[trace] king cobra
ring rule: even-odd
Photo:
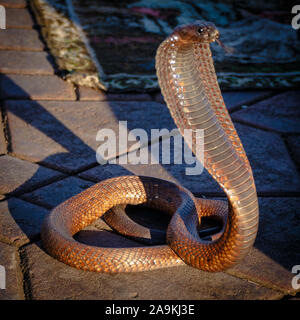
[[[45,219],[41,231],[43,247],[53,257],[71,266],[85,270],[111,273],[144,271],[173,266],[187,264],[204,271],[217,272],[231,267],[242,260],[249,251],[256,237],[259,217],[257,196],[252,171],[245,152],[227,110],[219,87],[210,49],[210,42],[216,41],[225,47],[219,39],[219,33],[213,23],[197,21],[191,24],[178,27],[158,48],[156,56],[156,68],[159,84],[170,113],[181,134],[187,129],[192,129],[192,138],[188,143],[194,154],[196,149],[196,133],[200,128],[204,133],[204,167],[218,183],[227,196],[228,202],[195,198],[192,193],[181,186],[167,181],[150,177],[126,176],[112,178],[98,183],[54,208]],[[110,248],[87,245],[75,240],[72,236],[118,205],[136,205],[141,204],[164,211],[171,216],[166,233],[166,244],[128,248]],[[199,237],[201,217],[214,217],[223,222],[223,230],[209,240]]]

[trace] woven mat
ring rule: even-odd
[[[43,26],[50,49],[58,43],[52,40],[55,36],[60,39],[59,47],[63,53],[53,53],[59,59],[68,79],[81,84],[106,88],[110,91],[143,91],[158,90],[154,58],[157,47],[176,26],[198,20],[206,20],[214,22],[220,31],[222,41],[235,51],[231,54],[226,54],[223,49],[216,44],[212,44],[212,50],[221,89],[270,88],[278,88],[297,87],[300,82],[300,41],[295,30],[291,26],[291,7],[282,8],[271,1],[236,1],[239,5],[235,5],[235,1],[224,1],[152,0],[110,1],[90,0],[35,0],[38,15],[43,15]],[[50,26],[45,13],[45,4],[52,8],[51,14],[56,13],[75,27],[71,37],[59,24],[53,25],[53,18]],[[40,9],[42,2],[44,9]],[[67,42],[68,46],[67,51],[65,47]]]

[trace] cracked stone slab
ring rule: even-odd
[[[4,100],[5,99],[21,99],[44,100],[76,100],[76,96],[74,88],[72,85],[64,81],[60,78],[56,76],[52,75],[44,75],[40,76],[36,75],[26,75],[8,74],[6,75],[0,75],[0,98]]]
[[[52,64],[49,62],[50,58],[47,52],[34,52],[20,51],[0,50],[0,73],[17,74],[42,75],[54,75],[54,70]]]
[[[6,155],[0,157],[0,194],[5,195],[17,195],[33,189],[56,180],[64,176],[65,175],[61,173],[29,162]]]
[[[293,265],[300,265],[300,214],[299,210],[300,198],[259,198],[260,220],[258,234],[253,249],[243,262],[228,270],[228,273],[263,285],[270,288],[292,295],[296,294],[297,290],[292,288],[292,278],[296,275],[291,272]]]
[[[25,8],[27,4],[26,1],[27,0],[0,0],[0,5],[2,5],[7,8]]]
[[[123,156],[119,157],[115,164],[109,163],[92,168],[79,174],[82,177],[97,182],[109,178],[121,175],[140,175],[151,176],[179,183],[197,195],[224,195],[224,193],[215,181],[209,175],[206,170],[200,171],[201,166],[191,165],[187,165],[183,157],[180,164],[174,164],[174,144],[170,144],[170,164],[166,164],[162,159],[162,141],[146,148],[142,148],[140,152],[135,151],[129,154],[127,159]],[[288,152],[284,143],[279,135],[275,133],[271,133],[239,124],[236,124],[236,128],[245,148],[246,152],[254,173],[254,177],[258,193],[287,192],[294,192],[300,190],[300,179],[295,166],[289,156]],[[160,147],[159,164],[150,164],[151,147],[154,145]],[[147,164],[134,164],[130,163],[130,155],[141,154],[146,153]],[[196,175],[187,174],[187,168],[199,168],[199,170],[193,170]]]
[[[30,29],[34,26],[34,22],[29,12],[26,8],[7,8],[6,11],[6,28],[19,28]]]
[[[282,133],[300,133],[300,111],[299,107],[300,91],[287,91],[262,101],[246,109],[235,112],[232,116],[233,119],[248,124],[265,129],[272,130]]]
[[[38,189],[32,192],[21,195],[22,199],[29,200],[32,202],[42,205],[48,208],[52,208],[64,201],[79,193],[94,184],[76,177],[68,177],[68,178],[55,182],[44,187]]]
[[[35,238],[39,235],[42,222],[45,216],[48,212],[47,210],[41,207],[16,198],[12,198],[0,202],[0,240],[7,243],[12,244],[19,246],[23,245],[31,240]]]
[[[77,101],[35,101],[11,100],[5,102],[11,138],[12,153],[33,161],[41,161],[52,167],[71,172],[82,170],[97,163],[96,152],[101,143],[96,138],[100,129],[110,129],[116,136],[117,145],[121,145],[116,151],[112,151],[109,157],[113,158],[117,155],[127,152],[130,148],[137,149],[136,132],[131,133],[134,137],[133,142],[129,141],[127,146],[119,139],[120,135],[127,142],[127,132],[137,128],[143,128],[147,131],[146,144],[151,137],[150,132],[156,123],[158,128],[166,128],[170,130],[176,126],[165,107],[155,102],[105,102],[91,101],[87,102]],[[119,121],[128,121],[120,127],[123,132],[119,133]],[[100,138],[105,139],[105,130]]]
[[[1,277],[4,272],[4,287],[0,287],[0,300],[24,300],[24,295],[22,285],[22,280],[21,271],[19,265],[19,258],[17,250],[14,246],[11,246],[0,242],[0,267]],[[3,285],[2,280],[0,285]]]
[[[31,295],[33,299],[43,300],[48,299],[52,300],[65,299],[89,299],[96,300],[101,299],[105,300],[116,299],[189,299],[278,299],[283,295],[278,292],[223,273],[206,273],[187,266],[176,267],[147,272],[131,273],[126,274],[122,273],[113,275],[78,270],[68,266],[54,259],[44,252],[37,244],[35,244],[24,247],[22,254],[24,263],[23,268],[29,280]]]
[[[253,91],[234,91],[224,92],[222,93],[226,106],[228,109],[230,111],[234,109],[243,105],[251,104],[259,100],[269,96],[271,93],[271,91],[263,91],[255,90]],[[155,96],[155,100],[161,103],[165,103],[163,97],[161,93],[157,93]]]
[[[33,51],[43,51],[44,47],[43,43],[40,41],[38,32],[36,30],[18,29],[8,29],[4,30],[1,30],[0,37],[0,50],[12,50]]]

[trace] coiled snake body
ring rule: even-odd
[[[219,42],[219,32],[212,23],[197,22],[179,27],[157,49],[156,61],[157,74],[161,90],[174,121],[183,135],[185,129],[192,129],[193,135],[189,146],[195,153],[196,133],[197,129],[204,129],[204,166],[226,193],[228,200],[228,209],[222,201],[195,199],[191,193],[182,187],[163,180],[147,177],[130,176],[113,178],[97,184],[57,206],[46,218],[43,224],[41,235],[44,248],[52,256],[65,263],[80,269],[113,273],[151,270],[185,263],[205,271],[221,271],[237,263],[247,254],[255,239],[258,226],[258,207],[257,196],[252,172],[242,145],[226,108],[219,88],[209,45],[213,41]],[[150,207],[162,209],[172,215],[167,231],[167,245],[131,248],[105,248],[85,245],[76,241],[72,236],[114,207],[126,204],[145,204]],[[220,219],[224,224],[222,232],[210,241],[199,238],[198,229],[202,216],[214,216]]]

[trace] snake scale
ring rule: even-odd
[[[156,67],[160,88],[170,112],[182,135],[185,129],[192,129],[192,137],[189,146],[195,152],[196,134],[197,129],[204,129],[204,167],[219,184],[226,194],[228,202],[194,198],[191,192],[180,186],[167,181],[150,177],[130,176],[118,177],[102,181],[59,205],[51,211],[44,221],[41,232],[43,246],[50,255],[71,266],[85,270],[111,273],[145,271],[177,265],[187,264],[199,269],[212,272],[221,271],[234,265],[243,259],[253,244],[257,233],[259,216],[257,196],[252,172],[245,152],[227,110],[219,87],[210,49],[210,42],[216,41],[223,46],[219,38],[219,33],[213,23],[197,21],[188,25],[177,27],[158,48],[156,56]],[[143,204],[151,208],[158,208],[171,215],[166,235],[167,244],[130,248],[111,248],[91,246],[76,241],[72,236],[115,207],[127,204]],[[214,216],[223,222],[223,230],[209,241],[200,238],[198,231],[202,216]]]

